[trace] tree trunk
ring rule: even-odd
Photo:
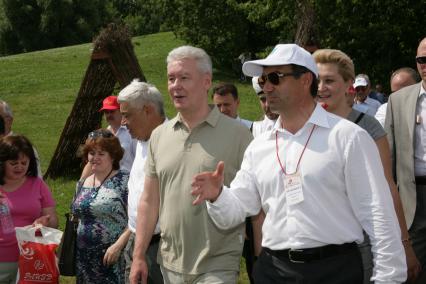
[[[319,48],[319,42],[317,36],[318,34],[316,29],[315,12],[312,4],[310,0],[297,0],[298,13],[297,14],[297,27],[295,37],[295,43],[312,53]]]

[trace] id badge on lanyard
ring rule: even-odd
[[[287,203],[290,205],[294,205],[299,203],[303,201],[304,199],[302,184],[302,178],[300,173],[299,171],[295,173],[287,175],[283,175],[284,183],[284,187]]]
[[[291,174],[287,173],[281,161],[279,156],[278,135],[278,130],[276,133],[276,151],[277,159],[281,168],[283,175],[284,190],[287,202],[290,205],[294,205],[303,202],[304,198],[302,184],[302,177],[301,173],[299,169],[300,162],[312,135],[315,129],[316,125],[313,125],[312,129],[305,144],[301,154],[300,155],[296,167],[296,171]]]

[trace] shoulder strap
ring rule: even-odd
[[[366,113],[361,112],[354,122],[356,124],[358,124],[361,120],[365,114]]]
[[[73,197],[72,201],[70,205],[70,210],[72,213],[72,209],[73,203],[74,203],[76,198],[80,191],[84,183],[84,180],[80,181],[78,181]]]

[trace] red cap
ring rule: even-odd
[[[117,101],[117,97],[115,96],[108,96],[103,100],[103,104],[101,109],[98,111],[111,110],[115,110],[120,108],[120,107]]]

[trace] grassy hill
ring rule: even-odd
[[[14,122],[13,129],[15,133],[23,134],[30,138],[40,154],[42,169],[46,170],[57,144],[64,125],[76,98],[87,67],[89,66],[92,44],[87,44],[80,45],[4,57],[0,57],[0,99],[7,101],[10,105],[14,113]],[[176,38],[172,33],[160,33],[156,34],[132,38],[139,63],[147,80],[157,86],[164,96],[167,116],[172,117],[176,114],[167,93],[166,65],[165,58],[170,50],[184,43]],[[221,71],[216,66],[214,78],[235,83],[239,90],[241,99],[240,110],[241,117],[254,120],[261,116],[261,111],[255,95],[251,87],[251,82],[243,84],[238,82],[238,77]],[[53,192],[58,205],[58,212],[62,226],[64,220],[63,215],[68,209],[75,185],[75,180],[67,178],[60,178],[56,180],[48,180],[47,182]]]
[[[66,120],[70,112],[86,70],[89,64],[92,45],[88,44],[28,53],[5,57],[0,57],[0,98],[8,102],[13,109],[15,118],[14,125],[14,131],[28,136],[36,146],[40,154],[42,162],[42,168],[46,169],[52,156]],[[167,93],[166,65],[165,60],[168,52],[175,47],[182,45],[182,41],[176,39],[172,33],[160,33],[152,35],[135,37],[133,42],[140,65],[148,81],[157,86],[165,98],[166,112],[169,117],[173,117],[175,113]],[[250,83],[240,84],[237,77],[222,72],[215,69],[214,77],[233,82],[237,85],[241,95],[240,115],[245,118],[252,119],[260,118],[261,112]]]

